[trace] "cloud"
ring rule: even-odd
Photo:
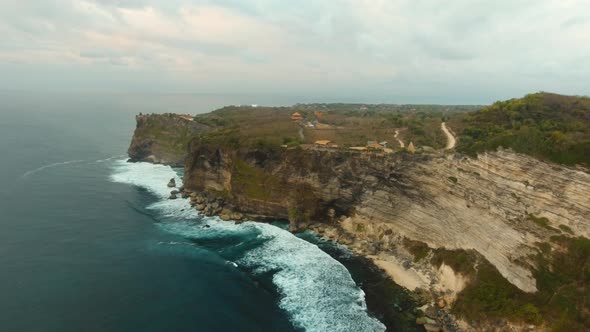
[[[582,79],[590,74],[590,45],[587,41],[590,30],[590,19],[585,14],[585,0],[505,0],[492,2],[481,0],[344,0],[325,1],[233,0],[162,1],[136,0],[30,0],[16,1],[0,0],[0,66],[15,73],[32,76],[42,68],[45,73],[69,67],[72,73],[97,89],[108,88],[110,81],[124,78],[128,88],[134,90],[157,87],[164,92],[187,91],[274,93],[287,91],[300,95],[305,94],[370,98],[376,101],[395,101],[392,96],[412,101],[486,102],[541,90],[580,94],[590,94]],[[56,76],[54,87],[76,89]],[[2,76],[0,88],[14,84],[10,77]],[[109,76],[95,74],[102,71],[111,72]]]

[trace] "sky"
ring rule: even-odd
[[[485,104],[538,91],[583,95],[590,95],[590,0],[299,0],[295,1],[275,0],[128,0],[0,0],[0,90],[49,91],[98,91],[156,93],[232,93],[286,95],[337,101],[420,103],[472,103]]]

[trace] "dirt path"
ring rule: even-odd
[[[441,123],[441,128],[447,137],[447,144],[445,148],[445,150],[453,149],[454,148],[456,144],[456,140],[455,138],[450,132],[446,126],[446,123],[444,122]]]
[[[400,148],[404,148],[405,146],[404,142],[399,139],[398,138],[399,130],[395,130],[395,132],[394,139],[395,137],[398,141],[400,146]]]

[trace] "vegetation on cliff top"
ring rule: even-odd
[[[300,104],[290,107],[268,107],[228,106],[210,113],[197,115],[193,121],[210,126],[215,129],[201,136],[205,142],[227,145],[234,147],[254,147],[260,145],[278,147],[282,145],[293,147],[302,144],[311,144],[319,140],[328,140],[341,147],[356,146],[365,146],[368,141],[388,141],[389,147],[398,148],[397,138],[402,139],[406,145],[411,141],[418,146],[444,147],[446,138],[440,129],[442,119],[456,113],[479,109],[478,106],[403,105],[317,104]],[[292,121],[291,114],[295,112],[300,113],[303,119],[299,121]]]
[[[539,245],[539,253],[533,259],[536,267],[533,274],[537,282],[538,293],[525,293],[506,280],[493,265],[472,251],[436,249],[431,262],[439,266],[444,262],[458,272],[469,277],[470,281],[464,290],[458,294],[457,300],[453,307],[455,313],[473,322],[505,318],[510,320],[536,324],[547,323],[553,331],[582,331],[590,329],[590,251],[590,240],[582,237],[573,238],[562,236],[552,237],[552,244],[545,243]]]
[[[478,111],[466,114],[455,118],[452,125],[460,134],[457,150],[471,155],[488,150],[494,150],[499,147],[510,148],[517,152],[531,155],[538,158],[569,165],[580,164],[590,165],[590,98],[586,97],[565,96],[547,93],[537,93],[528,95],[523,98],[497,102],[490,106]]]

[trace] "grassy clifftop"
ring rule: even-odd
[[[494,150],[499,147],[511,148],[517,152],[531,155],[538,158],[568,165],[581,164],[590,165],[590,98],[586,97],[566,96],[548,93],[537,93],[528,95],[523,98],[497,102],[490,106],[475,112],[464,115],[460,121],[456,119],[453,123],[455,130],[461,133],[457,150],[471,155],[488,150]]]
[[[184,118],[180,115],[167,113],[168,114],[154,114],[138,115],[136,118],[137,123],[133,138],[128,151],[129,157],[135,161],[146,161],[182,166],[188,150],[188,145],[191,139],[196,135],[207,130],[208,126],[196,123],[188,117]]]
[[[441,120],[453,114],[477,110],[480,106],[420,105],[397,105],[381,104],[377,105],[349,104],[298,104],[290,107],[266,107],[230,106],[205,114],[197,115],[194,121],[215,128],[202,137],[206,141],[235,147],[270,146],[311,144],[319,140],[327,140],[342,147],[357,146],[365,146],[368,141],[387,141],[392,148],[398,148],[400,139],[407,145],[412,141],[416,146],[445,147],[446,137],[440,129]],[[291,115],[296,112],[302,117],[297,120],[292,120]]]

